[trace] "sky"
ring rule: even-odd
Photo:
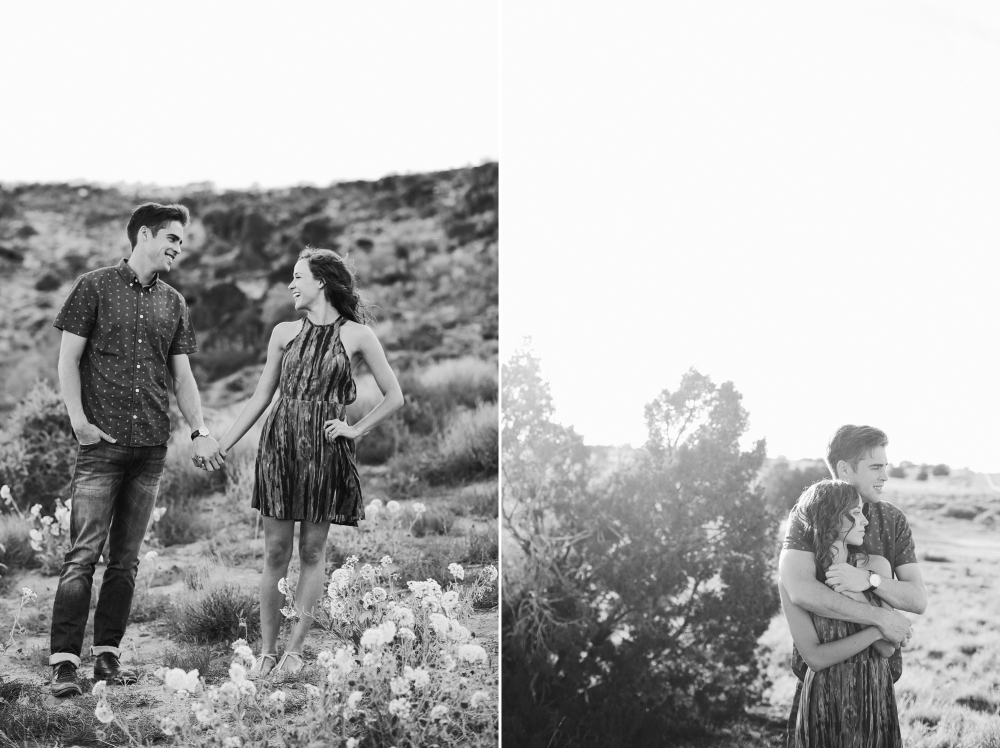
[[[499,157],[499,3],[431,0],[415,3],[370,0],[349,3],[174,0],[168,4],[57,1],[42,3],[2,3],[0,15],[0,182],[119,182],[176,185],[210,181],[220,188],[278,187],[308,183],[324,186],[332,182],[476,165]]]
[[[646,439],[642,407],[664,389],[674,389],[691,366],[718,382],[733,381],[751,418],[746,442],[766,437],[769,456],[820,458],[834,429],[845,423],[877,425],[889,434],[888,458],[1000,472],[1000,404],[996,364],[1000,348],[1000,6],[986,2],[797,2],[537,3],[505,1],[502,14],[501,357],[505,360],[527,335],[550,383],[559,422],[574,426],[588,444],[641,444]]]

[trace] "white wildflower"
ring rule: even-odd
[[[375,598],[372,592],[368,592],[363,595],[362,602],[365,608],[372,608],[375,604]]]
[[[278,580],[277,585],[279,592],[286,596],[289,594],[289,588],[287,583],[286,578],[282,577],[282,578]]]
[[[496,581],[499,575],[498,571],[495,566],[491,565],[484,569],[480,572],[480,576],[483,576],[485,574],[487,582],[491,583]]]
[[[391,679],[390,686],[392,693],[398,696],[404,696],[408,694],[410,690],[410,681],[404,677],[398,677]]]
[[[299,613],[296,609],[290,606],[284,606],[281,610],[282,615],[290,619],[298,617]]]
[[[359,742],[357,738],[352,737],[347,739],[346,744],[346,748],[357,748]]]
[[[389,701],[389,712],[394,715],[402,719],[404,719],[408,717],[410,713],[410,704],[406,699],[398,698]]]
[[[43,526],[48,527],[55,521],[53,517],[49,516],[45,516],[38,519]]]
[[[450,574],[458,579],[464,579],[464,568],[460,564],[456,563],[452,563],[448,565],[448,570]]]
[[[155,550],[151,550],[146,553],[144,557],[146,561],[154,561],[159,555]]]
[[[448,707],[443,704],[436,704],[431,710],[429,716],[434,721],[439,721],[447,715],[448,711]]]
[[[320,697],[322,692],[319,688],[311,684],[305,684],[304,686],[308,699],[315,699]]]
[[[479,661],[487,662],[487,655],[485,649],[479,645],[471,644],[463,644],[458,649],[457,655],[461,660],[472,663]]]
[[[392,620],[385,620],[378,627],[382,634],[385,643],[388,643],[392,641],[396,635],[397,631],[397,626]]]
[[[22,605],[26,605],[31,603],[37,600],[38,596],[31,589],[27,587],[23,587],[21,591],[22,597],[21,601]]]
[[[390,500],[386,505],[386,509],[390,514],[394,516],[398,514],[401,510],[401,506],[398,501]]]
[[[391,616],[394,621],[401,626],[411,628],[415,625],[415,617],[413,611],[408,607],[400,605],[393,608]]]
[[[224,738],[222,744],[223,748],[242,748],[243,744],[241,738],[237,736],[229,736]]]
[[[441,660],[441,664],[444,669],[449,672],[455,669],[457,664],[455,660],[452,655],[441,650],[442,657]]]
[[[460,624],[456,621],[452,620],[450,623],[449,638],[455,642],[467,642],[472,636],[468,628]]]
[[[392,564],[392,558],[388,555],[384,555],[380,561],[380,565],[383,567],[386,567]]]
[[[244,666],[237,662],[233,662],[230,667],[229,674],[231,681],[236,684],[239,684],[247,679],[247,670]]]
[[[402,640],[407,641],[411,641],[415,640],[416,636],[414,632],[411,628],[405,627],[401,627],[398,631],[398,637]]]
[[[172,735],[180,731],[180,726],[176,719],[170,716],[160,717],[159,724],[160,730],[166,735]]]
[[[360,576],[366,581],[370,583],[374,582],[376,578],[376,573],[374,567],[366,563],[361,568],[359,572]]]
[[[167,511],[167,507],[158,507],[153,510],[153,523],[158,522]]]
[[[102,695],[107,688],[107,682],[102,680],[96,682],[93,687],[92,692],[93,695],[99,697]]]
[[[41,512],[42,508],[41,504],[36,504],[31,507],[30,512],[31,516],[36,518],[40,517]]]
[[[386,642],[382,633],[378,628],[368,628],[362,635],[360,645],[367,650],[382,646]]]
[[[96,706],[94,713],[98,720],[105,724],[111,723],[115,717],[114,713],[104,699],[101,699]]]
[[[60,533],[60,526],[57,524],[52,524],[49,529],[51,535],[59,537]]]
[[[482,704],[490,701],[490,695],[485,691],[480,690],[473,693],[471,700],[471,704],[473,708],[476,708]]]
[[[233,704],[239,699],[240,691],[236,683],[229,681],[221,685],[218,690],[218,696],[227,703]]]
[[[0,489],[0,498],[6,501],[10,500],[12,496],[11,491],[9,486],[5,484]]]
[[[213,721],[214,711],[210,705],[208,705],[201,701],[196,701],[191,704],[191,709],[200,725],[207,725]]]
[[[246,679],[238,682],[233,681],[238,687],[240,694],[246,696],[254,696],[257,692],[257,688],[253,681]]]
[[[428,617],[428,622],[437,635],[443,637],[447,636],[450,629],[450,624],[449,620],[445,615],[438,613],[431,613]]]
[[[346,703],[349,709],[356,709],[358,705],[363,697],[363,692],[359,690],[354,690],[349,696]]]
[[[426,506],[421,502],[413,502],[412,509],[418,516],[425,512],[426,512]]]
[[[374,598],[377,602],[381,602],[386,600],[388,596],[386,590],[381,587],[374,587],[371,592]]]
[[[282,704],[283,705],[286,701],[287,697],[284,691],[280,690],[274,690],[269,696],[269,700],[278,704]]]
[[[327,668],[331,667],[334,663],[334,658],[333,653],[328,650],[322,650],[317,657],[317,663],[320,667]]]
[[[426,687],[430,681],[430,674],[426,669],[422,668],[413,669],[409,666],[404,666],[404,676],[409,680],[413,682],[416,687],[421,688]]]
[[[457,607],[459,603],[459,594],[457,590],[450,590],[442,594],[441,601],[441,606],[450,616]]]

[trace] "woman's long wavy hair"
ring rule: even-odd
[[[815,556],[818,576],[827,570],[833,563],[834,553],[833,544],[841,537],[843,517],[849,516],[857,504],[859,494],[856,488],[845,480],[827,480],[817,482],[807,488],[799,498],[793,509],[794,517],[810,531],[813,550]]]
[[[322,281],[325,295],[330,304],[344,317],[360,324],[366,324],[375,321],[374,307],[358,289],[355,277],[355,269],[352,261],[342,258],[333,250],[307,247],[299,253],[299,259],[307,260],[310,271],[316,279]]]

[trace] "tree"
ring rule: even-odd
[[[787,462],[779,461],[770,468],[763,480],[764,490],[768,504],[774,511],[784,515],[789,512],[806,488],[818,481],[829,478],[829,473],[826,467],[813,466],[791,469]]]
[[[948,465],[944,464],[936,464],[932,470],[932,475],[937,476],[946,476],[950,475],[950,469]]]
[[[504,493],[528,493],[544,504],[541,521],[520,527],[524,567],[538,572],[504,588],[504,729],[518,745],[661,745],[667,736],[737,713],[751,696],[758,675],[754,649],[778,607],[773,582],[775,522],[755,481],[765,456],[762,440],[746,453],[738,446],[749,419],[731,382],[718,386],[694,370],[685,374],[677,391],[664,390],[645,410],[649,438],[635,464],[624,467],[600,485],[581,485],[571,459],[524,465],[517,455],[549,453],[553,446],[546,388],[538,386],[536,360],[523,357],[504,370]],[[526,412],[536,415],[535,429],[516,432],[529,438],[509,446],[507,409],[524,425]],[[524,402],[507,384],[534,380],[535,399]],[[528,718],[509,712],[516,699],[530,707]],[[554,443],[568,446],[573,432],[564,432]],[[529,434],[541,436],[537,450]]]

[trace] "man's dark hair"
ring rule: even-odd
[[[185,228],[190,222],[190,215],[186,206],[178,204],[164,205],[153,203],[147,203],[137,207],[132,214],[127,226],[127,233],[132,250],[136,247],[138,233],[141,227],[148,227],[154,235],[170,223],[174,221],[180,221]]]
[[[875,448],[887,446],[888,442],[886,434],[879,429],[867,425],[857,426],[848,424],[839,428],[829,442],[826,455],[826,463],[834,479],[838,478],[836,470],[839,462],[843,460],[849,464],[852,470],[857,470],[860,460],[870,455]]]

